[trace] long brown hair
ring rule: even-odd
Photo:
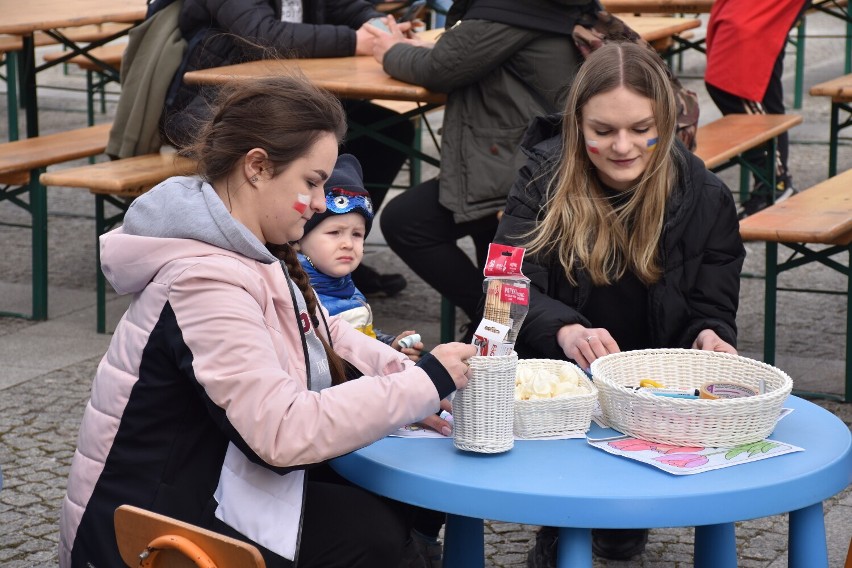
[[[556,253],[569,282],[576,284],[576,270],[586,269],[594,285],[606,285],[618,280],[630,269],[645,285],[657,282],[663,273],[657,247],[662,233],[667,198],[676,177],[673,154],[676,117],[675,101],[663,62],[647,49],[632,43],[614,43],[605,45],[593,52],[580,68],[571,87],[563,117],[564,157],[554,169],[548,184],[547,210],[539,224],[526,235],[528,253]],[[658,142],[646,169],[635,187],[627,190],[625,203],[616,206],[603,197],[603,190],[587,153],[582,132],[582,111],[589,99],[622,86],[650,100],[658,133]]]
[[[200,127],[195,143],[180,152],[197,160],[199,175],[208,182],[225,179],[252,148],[262,148],[267,152],[273,177],[281,173],[290,163],[303,157],[324,134],[333,133],[340,143],[346,131],[346,117],[341,104],[336,97],[299,76],[284,76],[257,81],[235,82],[222,88],[214,104],[212,117]],[[345,381],[344,363],[319,331],[318,319],[319,305],[308,276],[302,268],[292,246],[266,244],[270,252],[285,263],[291,278],[301,291],[328,359],[333,385]]]

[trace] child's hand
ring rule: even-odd
[[[424,348],[424,344],[420,340],[420,336],[415,331],[411,330],[409,331],[405,331],[396,337],[391,346],[405,355],[411,360],[415,362],[419,361],[421,353]],[[401,343],[401,339],[409,337],[411,338],[409,340]]]
[[[440,414],[433,414],[426,417],[417,424],[435,431],[447,437],[451,437],[453,425],[451,412],[452,406],[449,400],[445,399],[440,401],[440,407],[442,411]]]

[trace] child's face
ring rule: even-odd
[[[299,241],[300,251],[310,258],[315,268],[326,275],[339,278],[351,273],[360,263],[363,257],[365,233],[365,220],[361,214],[353,212],[340,215],[332,215],[323,220],[312,230]]]

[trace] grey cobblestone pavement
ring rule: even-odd
[[[49,225],[51,318],[47,323],[0,317],[0,468],[4,477],[0,498],[0,566],[7,568],[52,567],[57,566],[58,513],[82,412],[88,397],[91,379],[110,337],[94,334],[94,240],[93,201],[88,193],[65,188],[49,188]],[[779,300],[778,366],[791,373],[797,386],[842,393],[846,306],[837,296],[781,294]],[[372,301],[377,323],[385,330],[418,328],[428,344],[435,344],[439,336],[439,297],[391,253],[375,230],[369,241],[367,263],[386,271],[403,272],[410,285],[400,296]],[[802,190],[826,178],[829,102],[805,94],[802,113],[806,123],[792,131],[790,164],[798,187]],[[744,568],[779,568],[786,565],[787,521],[783,515],[737,523],[738,565]],[[0,310],[25,307],[29,299],[29,232],[19,228],[0,226],[4,252],[0,257]],[[820,14],[809,19],[805,88],[842,74],[842,23]],[[645,554],[626,562],[595,560],[595,568],[658,567],[686,568],[692,566],[692,528],[653,529]],[[486,563],[487,567],[522,568],[537,527],[492,521],[486,522]],[[852,492],[849,488],[824,503],[830,568],[841,568],[852,534]],[[762,280],[743,279],[740,313],[740,350],[744,355],[760,358],[762,351],[763,295]],[[42,132],[81,127],[85,122],[83,94],[41,89],[40,94]],[[684,83],[701,96],[702,124],[719,116],[699,79],[703,73],[703,55],[686,54],[681,73]],[[782,281],[822,289],[845,289],[845,278],[822,268],[784,274]],[[762,273],[763,245],[750,243],[745,272]],[[852,404],[813,400],[841,418],[848,425],[852,425]],[[53,70],[43,83],[82,86],[85,80],[78,74],[63,75]],[[1,223],[20,223],[27,219],[6,202],[0,208]],[[789,108],[792,104],[793,57],[788,55],[785,83]],[[127,299],[110,296],[110,320],[113,326]],[[847,142],[841,147],[839,170],[852,168],[852,153]],[[6,139],[7,107],[0,105],[0,140]],[[116,96],[112,94],[106,115],[99,115],[98,121],[110,121]],[[732,188],[737,184],[736,174],[730,171],[723,176]]]

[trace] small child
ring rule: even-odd
[[[400,339],[416,333],[408,330],[395,337],[374,329],[372,313],[364,295],[355,287],[351,275],[363,259],[365,239],[370,230],[374,215],[372,201],[363,186],[363,177],[361,165],[353,155],[343,154],[338,157],[334,170],[325,184],[325,191],[327,210],[320,214],[314,214],[304,227],[304,235],[298,243],[299,259],[310,279],[311,283],[321,302],[331,315],[339,315],[360,331],[385,343],[400,351],[412,360],[417,361],[424,346],[419,340],[409,347],[400,346]]]

